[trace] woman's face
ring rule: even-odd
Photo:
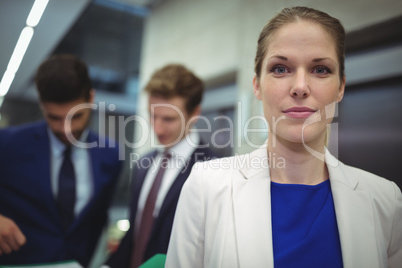
[[[331,36],[319,25],[312,22],[300,21],[284,25],[271,35],[261,69],[261,78],[254,77],[253,83],[254,93],[258,99],[262,100],[264,115],[269,124],[270,130],[270,137],[276,139],[294,143],[325,142],[326,127],[332,120],[335,108],[335,103],[341,100],[344,92],[345,80],[339,81],[339,65],[334,42]]]

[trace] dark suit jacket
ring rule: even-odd
[[[85,267],[89,262],[107,218],[107,211],[121,167],[121,163],[118,159],[118,148],[108,148],[107,143],[105,148],[95,148],[89,149],[92,164],[93,184],[93,197],[89,203],[75,220],[69,229],[64,233],[56,204],[51,188],[50,169],[50,146],[46,123],[40,122],[0,130],[0,213],[14,220],[26,237],[27,242],[19,251],[0,256],[0,264],[29,264],[61,261],[75,259]],[[99,142],[99,137],[93,133],[89,133],[87,141],[91,142],[95,141]]]
[[[216,158],[216,153],[207,148],[198,148],[193,153],[191,157],[176,179],[166,195],[158,216],[155,220],[149,243],[148,244],[145,253],[145,260],[146,260],[159,253],[166,254],[168,246],[176,208],[182,186],[186,180],[190,173],[191,169],[195,162]],[[136,165],[133,170],[132,183],[132,196],[131,207],[130,228],[124,236],[118,249],[111,257],[106,264],[113,268],[127,268],[130,264],[133,246],[135,219],[139,197],[144,180],[149,169],[140,167],[142,165]],[[157,151],[153,151],[137,161],[140,163],[142,162],[151,163],[143,160],[146,158],[153,160],[157,153]]]

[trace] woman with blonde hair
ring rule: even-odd
[[[271,129],[265,145],[249,154],[196,164],[182,190],[175,217],[166,263],[167,268],[208,267],[242,267],[246,268],[271,267],[366,267],[402,267],[402,195],[395,183],[362,170],[344,164],[331,155],[325,146],[328,125],[333,119],[336,104],[342,100],[345,88],[344,59],[345,32],[341,22],[326,13],[306,7],[294,7],[284,9],[269,21],[260,34],[255,61],[255,75],[253,81],[254,95],[262,102],[264,115]],[[284,166],[270,165],[272,156],[284,158]]]

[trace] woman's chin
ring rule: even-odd
[[[289,131],[281,133],[280,132],[273,136],[272,139],[274,139],[272,144],[275,145],[275,142],[287,143],[288,144],[296,146],[303,146],[301,145],[308,146],[314,144],[324,143],[325,139],[323,135],[323,132],[311,131],[304,131],[304,133],[303,134],[301,130],[297,131]]]

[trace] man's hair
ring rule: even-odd
[[[60,54],[52,56],[41,64],[38,69],[35,78],[36,85],[39,95],[40,100],[49,102],[62,103],[70,102],[82,98],[89,101],[90,91],[92,87],[86,64],[73,55]]]
[[[201,102],[204,89],[203,81],[193,73],[183,66],[178,64],[170,64],[154,72],[154,73],[145,87],[145,91],[151,96],[166,99],[170,99],[176,97],[181,97],[185,99],[185,106],[187,113],[191,114]]]

